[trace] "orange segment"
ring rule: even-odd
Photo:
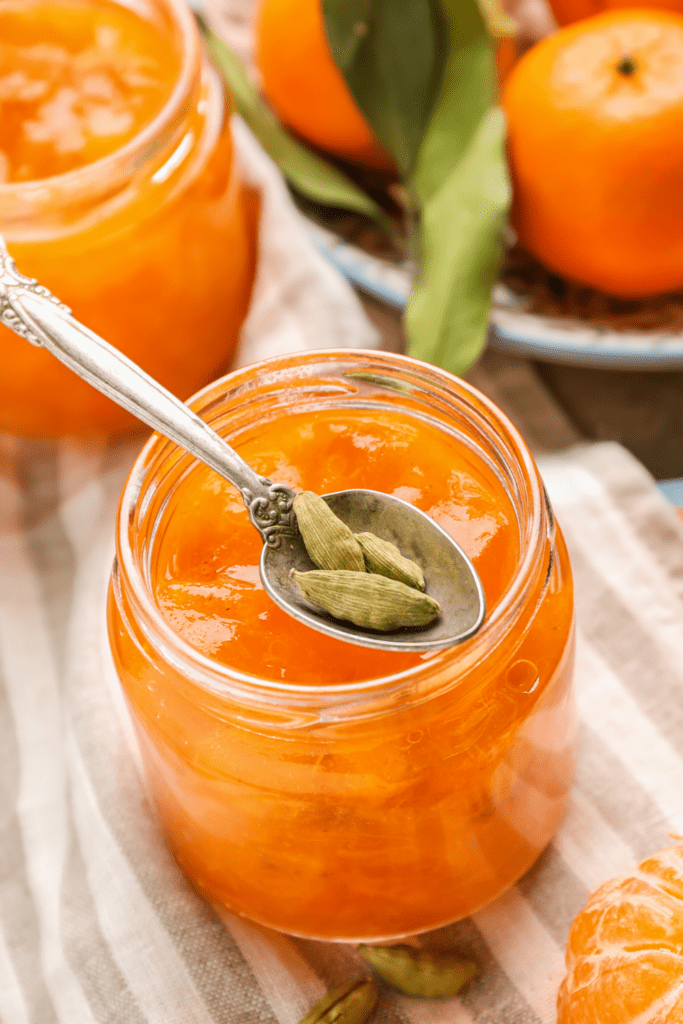
[[[646,861],[632,874],[607,882],[595,892],[573,923],[567,946],[567,976],[561,986],[558,999],[558,1024],[679,1024],[683,1019],[683,845],[662,851]]]

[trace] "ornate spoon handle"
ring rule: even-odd
[[[76,374],[151,427],[172,440],[234,484],[241,492],[253,523],[270,546],[277,544],[279,535],[293,531],[292,502],[295,494],[287,487],[259,476],[213,429],[186,406],[119,351],[73,318],[68,308],[35,281],[19,274],[0,236],[0,322],[33,344],[44,347]]]

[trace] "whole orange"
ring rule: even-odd
[[[582,21],[554,33],[529,50],[511,70],[501,95],[508,119],[508,155],[514,187],[512,220],[522,245],[556,273],[611,294],[637,297],[665,292],[683,286],[683,15],[643,9],[615,11]]]
[[[261,75],[263,91],[280,120],[303,138],[320,148],[350,161],[387,170],[395,168],[392,158],[379,144],[361,112],[332,56],[325,29],[321,0],[261,0],[258,10],[255,29],[256,63]]]
[[[549,4],[559,25],[564,26],[574,22],[609,10],[625,8],[641,8],[648,5],[642,0],[549,0]],[[657,0],[651,6],[661,9],[683,12],[683,0]]]
[[[661,851],[642,863],[632,874],[607,882],[592,895],[586,907],[576,916],[569,935],[566,959],[568,973],[561,986],[558,998],[558,1024],[679,1024],[683,1019],[683,846],[678,846]]]
[[[517,49],[515,39],[504,37],[496,41],[496,65],[498,82],[500,86],[505,81],[517,59]]]

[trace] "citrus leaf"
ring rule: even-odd
[[[425,203],[449,174],[467,148],[483,117],[495,101],[496,89],[496,72],[493,49],[476,0],[442,0],[451,24],[449,53],[444,73],[442,89],[420,149],[419,157],[411,182],[421,203]]]
[[[289,134],[263,100],[250,80],[245,67],[238,56],[199,15],[198,20],[208,49],[222,75],[232,97],[234,107],[295,189],[310,200],[323,205],[351,210],[370,218],[386,231],[391,231],[387,216],[377,203],[333,166],[313,153]]]
[[[327,34],[333,56],[362,112],[379,140],[394,157],[404,176],[414,167],[425,130],[438,95],[447,52],[448,26],[439,0],[322,0]]]
[[[492,289],[499,269],[509,190],[504,158],[504,118],[500,108],[494,108],[485,116],[461,157],[422,209],[422,271],[406,313],[406,327],[411,355],[443,367],[456,374],[462,374],[478,356],[486,341]]]
[[[338,2],[323,0],[326,32],[335,62],[344,74],[357,58],[359,45],[368,32],[374,5],[373,0],[346,0],[346,2]]]
[[[451,42],[441,93],[423,141],[415,170],[409,182],[421,211],[421,263],[414,292],[405,317],[410,354],[462,374],[485,345],[492,290],[502,256],[503,237],[510,194],[504,146],[504,113],[493,106],[496,84],[493,49],[476,0],[442,0],[449,21]]]

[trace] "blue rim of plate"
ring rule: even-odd
[[[489,344],[496,349],[531,359],[586,367],[637,370],[659,370],[683,369],[683,334],[636,331],[615,331],[565,317],[544,317],[524,310],[524,300],[499,283],[494,289]],[[411,294],[413,277],[410,264],[399,265],[369,254],[305,217],[309,235],[317,251],[360,291],[399,311],[404,310]]]
[[[662,495],[665,497],[668,502],[676,508],[683,509],[683,478],[674,478],[676,479],[662,480],[656,482],[657,487]]]

